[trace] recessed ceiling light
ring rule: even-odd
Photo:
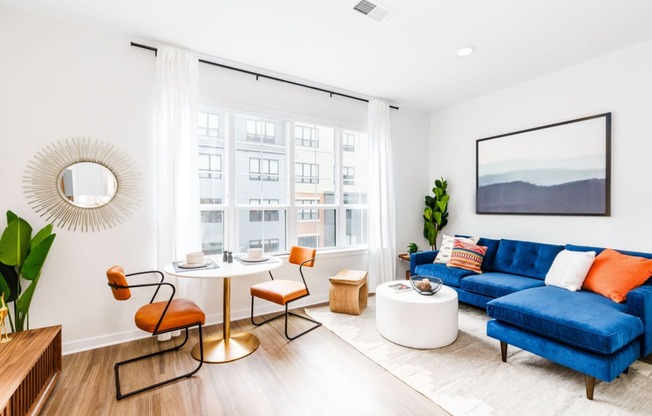
[[[475,47],[471,46],[469,47],[465,47],[458,50],[457,53],[458,56],[463,57],[471,55],[475,51]]]

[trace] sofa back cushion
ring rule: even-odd
[[[487,248],[481,267],[483,271],[492,271],[493,264],[499,247],[500,240],[481,237],[476,245],[488,247]]]
[[[501,239],[492,266],[492,270],[500,272],[521,275],[538,279],[544,280],[549,269],[558,253],[564,249],[564,246],[524,241]]]

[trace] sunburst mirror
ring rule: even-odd
[[[140,178],[132,160],[127,153],[104,141],[87,138],[74,138],[62,140],[47,146],[35,155],[26,168],[24,178],[24,191],[29,202],[37,213],[56,226],[70,230],[84,232],[110,228],[122,222],[133,212],[140,202]]]

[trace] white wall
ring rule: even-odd
[[[88,137],[102,139],[123,149],[138,161],[143,179],[143,196],[141,205],[126,222],[110,230],[92,233],[74,232],[55,227],[57,236],[45,266],[31,307],[30,322],[32,328],[57,324],[63,324],[64,353],[85,349],[146,335],[134,329],[133,316],[136,308],[149,299],[140,294],[131,301],[119,303],[113,299],[106,284],[105,270],[115,264],[121,264],[129,271],[150,269],[156,265],[155,144],[153,136],[155,59],[151,52],[129,46],[130,38],[114,34],[93,31],[0,8],[0,130],[0,176],[4,190],[0,202],[0,215],[10,209],[25,218],[37,229],[47,224],[28,204],[22,190],[22,178],[25,167],[34,154],[50,143],[70,137]],[[401,251],[407,241],[418,240],[421,230],[420,211],[422,195],[427,192],[428,151],[412,150],[428,148],[428,116],[402,109],[392,112],[397,189],[398,225],[397,249]],[[367,269],[366,252],[321,255],[315,268],[307,273],[313,295],[307,302],[325,301],[328,296],[328,277],[342,268]],[[287,111],[300,113],[308,97],[318,93],[287,86],[258,83],[258,93],[251,89],[250,80],[241,75],[220,70],[230,80],[229,87],[243,99],[275,95],[288,103]],[[353,125],[366,111],[364,104],[341,99],[331,99],[326,95],[312,111],[320,112],[326,120],[343,120]],[[253,276],[232,282],[232,318],[248,317],[249,299],[247,287],[265,276]],[[221,282],[204,282],[206,297],[198,300],[207,312],[209,322],[221,322]],[[202,74],[209,69],[201,65]]]
[[[650,120],[652,97],[652,41],[561,71],[431,114],[430,134],[431,178],[442,176],[448,177],[451,197],[449,226],[444,230],[448,233],[465,233],[497,238],[510,238],[544,242],[584,244],[645,251],[651,251],[649,236],[652,226],[648,214],[652,196],[649,191],[652,126]],[[482,138],[597,114],[612,111],[612,216],[606,217],[475,215],[475,141]]]

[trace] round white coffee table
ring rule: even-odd
[[[389,286],[393,284],[400,283],[410,285],[409,281],[399,280],[381,284],[376,289],[376,320],[377,328],[381,335],[390,341],[403,346],[421,349],[437,348],[447,346],[456,340],[458,333],[458,297],[456,291],[444,285],[436,294],[429,296],[421,295],[413,290],[398,292]]]

